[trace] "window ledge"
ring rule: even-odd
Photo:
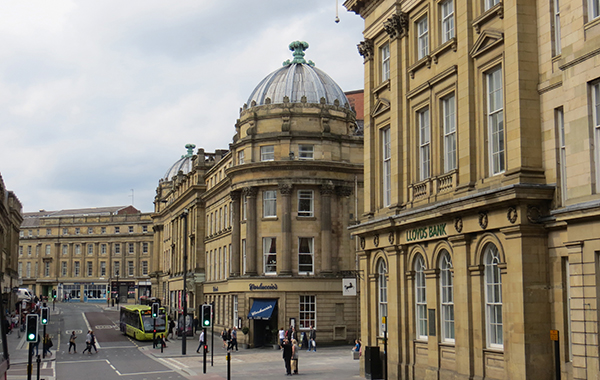
[[[430,55],[426,55],[414,64],[408,68],[408,69],[411,79],[414,79],[415,73],[418,70],[424,66],[427,66],[427,69],[431,67],[432,60],[432,56]]]
[[[591,28],[592,28],[597,25],[600,24],[600,16],[599,16],[585,24],[584,26],[584,30],[586,31]]]
[[[297,216],[296,218],[297,220],[312,221],[316,220],[318,219],[314,216]]]
[[[438,63],[438,57],[448,50],[452,49],[452,51],[456,52],[457,50],[457,41],[456,37],[454,37],[438,47],[438,48],[431,53],[434,65]]]
[[[278,217],[262,217],[261,221],[277,221],[278,219]]]
[[[372,91],[372,93],[376,94],[384,90],[390,90],[391,86],[391,80],[389,79],[385,80],[387,81],[382,82],[379,86],[375,87]]]
[[[479,34],[481,30],[481,26],[490,20],[497,16],[501,19],[505,18],[504,17],[503,10],[503,3],[502,1],[497,4],[491,8],[486,11],[481,15],[474,20],[472,24],[475,29],[475,31]]]

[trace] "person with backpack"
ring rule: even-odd
[[[73,353],[76,353],[76,345],[75,340],[77,337],[74,330],[72,333],[69,339],[69,349],[68,351],[70,355],[71,353],[71,348],[75,349]]]

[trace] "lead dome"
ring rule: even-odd
[[[186,155],[182,155],[180,159],[173,164],[165,174],[162,179],[165,181],[169,181],[181,171],[185,174],[188,174],[192,168],[192,164],[193,150],[196,146],[193,144],[186,144],[185,147],[187,151]]]
[[[283,67],[271,73],[258,84],[248,99],[247,105],[251,107],[256,105],[275,104],[285,103],[285,96],[290,103],[320,103],[323,98],[325,104],[332,105],[347,106],[349,102],[345,94],[336,82],[323,71],[315,67],[313,62],[304,60],[304,51],[309,47],[308,43],[301,41],[294,41],[288,46],[293,53],[294,60],[283,62]]]

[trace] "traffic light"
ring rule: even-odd
[[[57,292],[54,288],[54,290],[52,290],[52,296],[55,300],[57,297]]]
[[[159,303],[153,303],[151,306],[152,314],[152,318],[158,318],[159,310]]]
[[[42,307],[41,310],[41,324],[44,325],[48,324],[49,316],[49,308],[47,307]]]
[[[208,304],[204,304],[203,306],[202,304],[202,327],[209,327],[211,326],[212,318],[212,305]]]
[[[27,315],[26,324],[26,341],[29,342],[35,343],[39,341],[38,332],[38,325],[39,315],[35,314],[29,314]]]

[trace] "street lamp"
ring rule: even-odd
[[[182,342],[182,355],[186,355],[186,345],[187,323],[187,291],[186,287],[187,261],[187,217],[189,212],[187,208],[183,210],[181,217],[183,220],[183,231],[184,229],[183,238],[183,319]]]
[[[119,283],[119,269],[118,269],[115,271],[116,275],[116,286],[117,290],[116,291],[116,299],[117,307],[119,304],[119,290],[120,292]]]

